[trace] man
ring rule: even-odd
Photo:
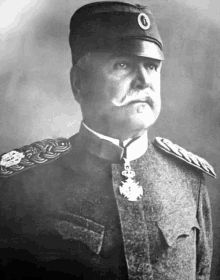
[[[72,53],[73,66],[70,74],[73,93],[82,110],[83,120],[79,133],[68,139],[47,139],[1,155],[1,235],[2,269],[8,279],[34,278],[47,279],[51,277],[57,279],[61,277],[79,279],[132,279],[194,280],[209,279],[212,253],[212,229],[209,199],[204,182],[203,172],[215,178],[215,171],[205,160],[162,138],[157,137],[153,144],[148,141],[148,129],[157,119],[161,109],[160,98],[160,72],[164,58],[162,41],[151,13],[147,7],[119,2],[98,2],[82,6],[71,18],[69,40]]]

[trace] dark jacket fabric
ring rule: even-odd
[[[140,201],[129,201],[119,193],[119,187],[123,179],[121,173],[123,166],[121,159],[124,150],[109,142],[97,138],[81,128],[80,132],[69,139],[71,145],[70,149],[55,159],[33,165],[11,175],[1,178],[0,191],[1,223],[0,234],[1,266],[4,279],[68,279],[145,280],[209,280],[212,251],[212,229],[209,199],[202,172],[184,162],[166,153],[150,143],[145,154],[130,163],[136,174],[135,179],[143,186],[144,194]]]

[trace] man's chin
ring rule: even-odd
[[[135,104],[136,106],[137,113],[140,114],[144,113],[147,109],[148,112],[149,110],[151,111],[152,109],[150,105],[148,103],[144,102],[140,102],[139,104],[139,102]]]
[[[141,116],[136,116],[130,119],[130,130],[133,131],[140,132],[140,133],[144,132],[155,123],[156,119],[155,117],[143,115],[140,117]]]

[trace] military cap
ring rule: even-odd
[[[135,5],[123,2],[112,2],[106,1],[104,2],[96,2],[85,5],[78,9],[73,15],[70,22],[70,32],[69,39],[72,55],[73,65],[77,62],[79,58],[89,52],[100,51],[110,51],[117,53],[122,53],[152,58],[160,60],[164,60],[163,51],[163,44],[154,19],[153,16],[148,7],[140,5]]]

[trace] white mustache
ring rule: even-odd
[[[150,103],[151,106],[153,104],[153,100],[148,96],[150,95],[145,93],[147,92],[143,93],[135,93],[125,97],[123,101],[121,101],[115,100],[111,102],[116,106],[119,107],[125,106],[132,102],[145,102]]]

